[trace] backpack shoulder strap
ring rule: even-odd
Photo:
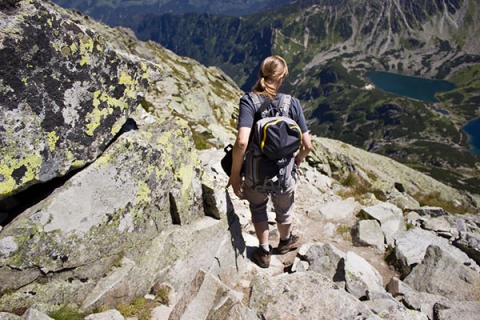
[[[250,92],[248,93],[254,103],[256,112],[255,113],[255,118],[254,122],[256,122],[260,119],[261,119],[265,117],[264,113],[270,104],[270,99],[268,98],[262,101],[261,100],[258,94],[252,93],[254,92]]]
[[[289,110],[291,103],[291,99],[292,99],[291,95],[283,94],[281,94],[279,104],[280,113],[282,116],[289,117]]]
[[[258,95],[252,92],[249,92],[248,94],[254,103],[256,111],[257,110],[258,110],[261,105],[261,103],[260,99]]]

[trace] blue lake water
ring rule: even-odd
[[[368,72],[365,74],[365,78],[372,82],[377,88],[383,91],[427,102],[439,102],[435,97],[435,93],[453,90],[455,88],[455,84],[447,81],[407,76],[386,72]]]
[[[379,89],[383,91],[427,102],[434,103],[439,101],[435,97],[436,93],[453,90],[456,86],[452,83],[447,81],[399,75],[394,73],[373,71],[365,73],[365,78],[371,82]],[[462,129],[469,137],[469,143],[471,147],[470,152],[476,155],[480,155],[480,117],[467,123]],[[447,111],[436,109],[435,110],[444,114],[448,115]]]
[[[469,143],[471,147],[471,148],[470,152],[476,155],[480,155],[480,118],[478,118],[474,120],[469,122],[464,126],[463,125],[462,129],[469,137]]]

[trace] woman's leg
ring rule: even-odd
[[[268,249],[269,241],[269,228],[268,221],[265,221],[261,222],[257,222],[253,223],[255,230],[256,235],[259,241],[260,246],[264,245],[268,245],[267,246]]]
[[[268,247],[269,230],[267,210],[267,204],[269,199],[267,195],[262,193],[257,192],[250,188],[244,186],[244,198],[249,201],[249,206],[251,214],[251,219],[254,226],[256,235],[259,241],[259,245],[267,245]]]

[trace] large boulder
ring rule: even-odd
[[[427,248],[425,256],[421,264],[415,266],[411,273],[403,280],[415,290],[443,296],[452,300],[463,301],[480,301],[480,275],[475,271],[467,267],[453,255],[438,246],[431,245]]]
[[[427,315],[430,319],[434,319],[433,313],[434,311],[434,307],[437,303],[441,303],[443,305],[451,303],[450,300],[442,296],[429,293],[416,291],[407,284],[394,276],[387,285],[387,291],[393,295],[396,299],[401,302],[411,310],[415,310]]]
[[[227,209],[216,209],[223,216],[216,218],[205,217],[200,162],[192,141],[190,130],[184,121],[172,118],[125,133],[95,162],[77,174],[48,197],[20,215],[3,229],[0,236],[0,285],[3,292],[10,292],[0,297],[0,309],[8,309],[26,305],[47,303],[51,304],[60,303],[65,299],[82,304],[85,310],[103,303],[113,303],[112,295],[127,301],[148,291],[155,280],[163,279],[162,275],[179,290],[188,284],[195,274],[197,266],[221,276],[227,282],[233,279],[232,273],[241,271],[241,259],[245,249],[233,232],[240,229],[232,226],[239,221],[231,217],[227,219]],[[215,203],[216,199],[209,199],[207,203]],[[238,240],[234,247],[232,238]]]
[[[358,246],[364,246],[373,247],[380,253],[385,253],[385,238],[380,226],[379,222],[375,220],[361,220],[351,229],[352,239],[353,245]]]
[[[344,221],[350,222],[355,219],[355,215],[360,209],[360,205],[352,198],[345,199],[347,200],[334,201],[321,204],[315,207],[313,211],[314,215],[318,211],[319,215],[326,220],[329,221],[339,222]]]
[[[372,206],[363,207],[359,215],[362,217],[369,219],[374,219],[378,221],[380,225],[381,229],[385,236],[386,243],[391,244],[395,235],[400,233],[406,230],[406,226],[404,220],[402,210],[393,204],[381,202]]]
[[[422,262],[427,249],[430,245],[440,246],[439,247],[447,251],[457,259],[460,263],[467,264],[471,264],[471,259],[463,252],[450,244],[448,240],[440,237],[430,231],[429,231],[416,228],[395,236],[395,244],[394,255],[396,260],[395,264],[403,273],[408,274],[412,267]]]
[[[320,274],[313,272],[302,272],[293,274],[284,274],[273,277],[267,277],[260,275],[256,277],[252,280],[252,289],[249,303],[249,307],[257,311],[257,317],[261,319],[361,319],[369,320],[380,319],[364,304],[352,295],[341,289],[333,282]]]
[[[383,279],[379,272],[374,268],[363,258],[353,252],[349,251],[344,258],[343,273],[345,278],[346,290],[359,299],[366,297],[368,293],[377,292],[385,292],[383,285]]]
[[[460,319],[465,320],[477,320],[480,312],[480,303],[477,301],[468,301],[466,302],[453,302],[445,304],[436,304],[434,308],[434,319],[443,320],[456,320]]]
[[[135,109],[142,98],[148,82],[146,78],[145,65],[126,58],[118,52],[109,49],[109,45],[102,36],[60,14],[51,3],[40,1],[22,1],[14,0],[0,6],[0,156],[0,200],[35,184],[47,181],[90,163],[99,156],[120,130],[128,115]]]
[[[189,287],[184,292],[181,298],[177,303],[170,314],[169,319],[187,320],[192,319],[243,319],[248,320],[254,318],[254,313],[243,305],[241,300],[242,296],[239,292],[235,292],[229,288],[217,278],[202,270],[199,270]]]
[[[413,310],[407,308],[389,294],[387,293],[374,293],[369,295],[369,300],[363,302],[376,314],[384,319],[395,320],[427,320],[429,319],[427,315],[421,312]]]
[[[344,266],[342,264],[346,254],[331,244],[315,243],[309,243],[302,246],[297,255],[303,260],[308,262],[308,270],[319,273],[333,281],[345,281],[344,277],[338,278],[339,266]],[[339,271],[343,273],[343,270]]]

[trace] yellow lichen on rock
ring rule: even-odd
[[[58,141],[59,137],[60,136],[57,136],[56,132],[52,131],[53,132],[49,132],[48,134],[49,150],[54,152],[56,143]]]
[[[7,154],[0,164],[0,177],[2,177],[0,184],[0,197],[9,195],[15,190],[17,185],[21,185],[23,181],[29,181],[36,180],[38,176],[42,162],[42,158],[40,154],[36,153],[31,154],[26,156],[19,160]],[[19,180],[21,181],[16,181],[13,176],[14,170],[24,170],[23,176]]]
[[[106,116],[109,112],[110,111],[106,108],[103,109],[95,108],[88,114],[87,115],[85,120],[86,122],[86,128],[85,133],[90,136],[93,136],[95,129],[99,127],[101,123],[102,118]]]
[[[135,98],[136,94],[135,95],[136,90],[135,89],[136,81],[133,80],[131,76],[124,71],[122,71],[119,80],[119,85],[125,85],[126,88],[125,91],[126,96],[131,98]]]
[[[143,181],[138,181],[138,187],[136,197],[138,202],[149,203],[151,200],[151,194],[152,192],[148,184]],[[155,169],[151,166],[148,168],[153,171]]]
[[[94,46],[94,42],[92,38],[87,35],[83,34],[82,34],[81,38],[79,33],[80,41],[80,47],[79,52],[80,50],[81,58],[80,65],[83,66],[91,63],[91,57],[90,55],[93,51]]]

